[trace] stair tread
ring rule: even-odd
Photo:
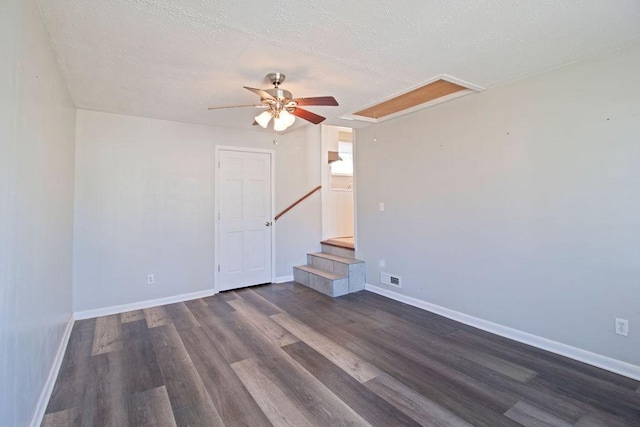
[[[316,253],[312,253],[308,254],[310,255],[327,259],[346,264],[352,264],[363,263],[364,261],[352,258],[348,258],[335,255],[324,252],[317,252]]]
[[[308,265],[301,265],[294,267],[325,278],[331,280],[335,280],[344,279],[349,276],[336,274],[335,273],[329,272],[312,267]]]

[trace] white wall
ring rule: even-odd
[[[0,142],[0,412],[0,426],[27,426],[33,416],[72,311],[72,245],[74,146],[75,111],[60,73],[35,1],[4,0],[0,17]]]
[[[276,148],[277,167],[276,172],[276,213],[280,212],[308,192],[320,184],[320,126],[306,126],[281,136],[280,141]],[[322,205],[320,191],[311,196],[281,217],[276,223],[277,264],[276,275],[281,278],[292,276],[292,266],[306,264],[306,253],[320,251],[320,242],[322,235]]]
[[[283,140],[278,146],[273,146],[271,133],[266,131],[245,131],[79,110],[77,118],[76,193],[74,251],[74,306],[76,311],[104,308],[213,289],[215,285],[214,258],[214,209],[215,171],[214,154],[216,145],[251,147],[276,150],[276,208],[300,196],[298,187],[310,180],[307,159],[311,155],[309,146],[298,142],[299,153]],[[291,274],[293,251],[299,244],[296,228],[314,227],[316,219],[308,213],[291,224],[291,217],[278,221],[276,235],[276,275]],[[151,272],[155,277],[155,285],[147,285],[147,276]]]
[[[367,282],[379,285],[378,259],[386,259],[387,271],[402,276],[403,289],[388,289],[473,316],[640,366],[640,45],[611,55],[575,64],[370,127],[358,130],[357,172],[358,257],[367,260]],[[614,316],[630,320],[630,335],[625,338],[614,334]],[[385,201],[385,212],[378,212],[378,202]]]

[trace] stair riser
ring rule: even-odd
[[[306,286],[310,286],[310,281],[309,276],[311,275],[307,272],[294,267],[293,270],[294,281]]]
[[[349,293],[349,279],[345,278],[332,280],[294,267],[294,280],[299,283],[315,290],[329,296],[335,297],[345,295]]]
[[[308,264],[315,268],[344,276],[348,276],[349,272],[349,265],[328,259],[315,256],[311,254],[307,254],[307,260]]]
[[[322,252],[330,254],[347,258],[355,259],[355,251],[348,249],[325,244],[321,244]]]
[[[309,287],[318,291],[326,295],[334,297],[345,295],[349,293],[349,283],[347,279],[330,280],[310,273],[310,283]]]

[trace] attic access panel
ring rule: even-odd
[[[401,112],[405,114],[412,111],[470,93],[481,91],[483,88],[450,77],[443,74],[441,77],[434,80],[417,88],[404,93],[352,114],[352,118],[371,119],[374,121],[400,115]]]

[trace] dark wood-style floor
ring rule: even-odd
[[[365,291],[335,300],[293,283],[249,288],[192,301],[76,322],[42,425],[129,426],[217,425],[236,426],[290,425],[295,426],[371,425],[386,426],[412,425],[455,426],[623,426],[640,425],[640,389],[637,381],[517,343]]]

